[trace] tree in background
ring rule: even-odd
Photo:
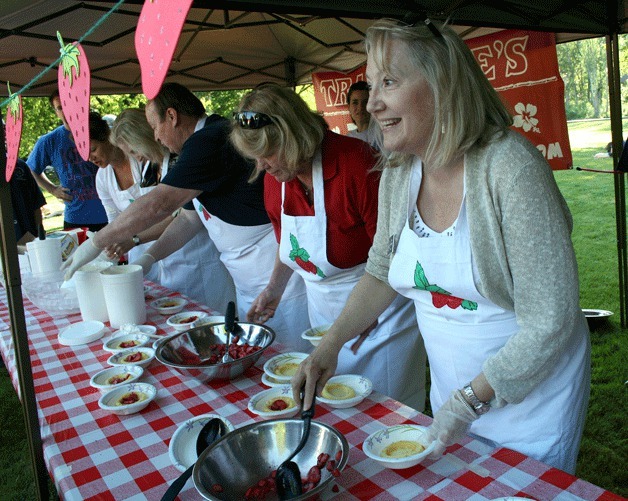
[[[610,117],[608,82],[606,59],[606,47],[604,38],[594,38],[556,45],[560,71],[565,85],[565,106],[568,119],[597,118],[606,118]],[[619,39],[620,53],[620,68],[622,84],[622,109],[625,116],[628,112],[628,93],[626,87],[628,83],[628,39],[627,35],[621,35]]]

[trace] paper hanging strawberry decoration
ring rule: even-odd
[[[62,109],[73,136],[78,152],[85,161],[89,160],[90,148],[89,123],[90,97],[91,73],[85,53],[81,45],[77,42],[65,45],[59,31],[57,37],[61,46],[60,51],[62,55],[58,70],[58,86]]]
[[[7,152],[5,177],[7,182],[9,182],[16,167],[21,139],[23,120],[23,108],[21,95],[12,94],[9,83],[7,82],[9,96],[9,103],[7,109],[5,123],[5,132]]]
[[[326,277],[322,270],[309,260],[310,257],[308,252],[304,249],[300,247],[297,238],[292,234],[290,234],[290,240],[292,249],[289,254],[289,258],[305,271],[316,275],[322,278]]]
[[[474,311],[478,309],[478,304],[475,302],[467,300],[451,295],[451,293],[434,284],[430,284],[421,265],[417,260],[417,264],[415,268],[414,278],[415,288],[420,290],[424,290],[430,292],[432,297],[432,303],[436,308],[440,308],[447,306],[452,309],[460,307],[467,310]]]
[[[135,47],[140,65],[143,91],[147,99],[153,99],[158,93],[164,81],[175,51],[181,31],[194,0],[145,0],[139,18],[135,36]]]

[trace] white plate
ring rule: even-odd
[[[295,404],[293,406],[283,410],[275,411],[270,410],[266,411],[257,407],[263,407],[280,397],[289,397],[292,401],[292,389],[290,385],[284,384],[262,391],[251,397],[248,403],[248,410],[253,413],[265,418],[269,418],[273,419],[278,418],[286,418],[294,416],[299,411],[300,407]]]
[[[110,367],[102,370],[93,375],[90,380],[90,385],[104,393],[122,384],[127,384],[135,381],[141,377],[144,371],[142,367],[138,366],[128,366],[124,367]],[[128,374],[131,376],[121,383],[110,384],[106,381],[110,378],[122,374]]]
[[[435,441],[420,453],[405,457],[399,458],[386,457],[381,455],[383,450],[390,445],[399,441],[415,441],[421,443],[422,438],[426,433],[427,428],[419,425],[407,424],[396,425],[385,428],[371,434],[363,443],[363,452],[370,458],[376,461],[386,468],[395,469],[405,469],[416,465],[423,461],[432,451],[436,445]]]
[[[126,415],[135,413],[140,411],[147,407],[152,400],[156,397],[157,392],[156,387],[148,383],[134,382],[133,383],[125,384],[115,388],[103,394],[98,401],[98,404],[101,409],[106,410],[119,415]],[[124,405],[116,405],[116,401],[127,393],[133,392],[138,392],[146,395],[146,399],[135,403]]]
[[[155,357],[155,351],[153,348],[145,347],[139,347],[126,350],[112,354],[107,361],[108,364],[114,366],[126,366],[135,365],[144,368],[148,367]],[[139,352],[149,355],[147,358],[137,362],[126,362],[123,360],[128,356]]]
[[[332,377],[328,380],[327,385],[336,383],[343,384],[350,387],[354,390],[355,394],[353,397],[344,399],[333,399],[322,397],[317,397],[319,401],[333,408],[347,408],[355,406],[364,400],[372,391],[372,382],[366,377],[359,375],[349,375],[340,375]]]
[[[196,323],[208,316],[206,312],[200,311],[185,311],[180,313],[173,315],[167,319],[167,325],[171,327],[180,332],[184,332],[185,331],[193,328]],[[185,322],[181,322],[189,319],[194,317],[194,321]]]
[[[308,354],[300,352],[288,352],[290,353],[280,354],[271,358],[264,364],[263,368],[264,372],[276,380],[287,384],[291,379],[293,375],[285,375],[277,372],[283,365],[296,363],[299,364],[308,357]]]
[[[326,324],[322,325],[308,329],[301,334],[302,338],[309,341],[313,346],[317,346],[322,339],[324,334],[330,329],[332,324]]]
[[[148,335],[139,331],[131,334],[122,334],[111,337],[103,343],[103,349],[112,353],[116,353],[128,349],[147,345],[152,338]],[[119,346],[123,343],[131,344],[127,346]]]
[[[225,317],[223,316],[207,316],[198,320],[195,324],[196,327],[209,324],[216,323],[224,323],[225,321]]]
[[[59,333],[58,340],[60,344],[68,346],[83,345],[98,340],[103,337],[106,331],[104,323],[94,320],[89,321],[84,321],[75,323],[69,326]]]
[[[264,372],[261,377],[261,383],[269,387],[275,387],[279,386],[287,384],[285,383],[287,382],[280,381],[275,379]]]
[[[128,334],[135,333],[139,332],[147,335],[153,338],[161,338],[165,336],[156,334],[157,326],[149,325],[123,324],[121,328],[113,333],[112,337],[118,336],[124,334]]]
[[[613,315],[613,312],[607,310],[591,309],[582,309],[583,312],[587,318],[601,318],[608,317]]]
[[[171,315],[180,312],[183,308],[188,302],[187,300],[181,297],[162,297],[154,300],[149,303],[151,307],[157,310],[160,314],[165,315]]]
[[[197,416],[189,419],[177,428],[172,437],[169,446],[169,455],[170,459],[174,465],[179,471],[183,472],[197,460],[196,449],[196,443],[198,435],[202,427],[212,418],[220,418],[225,424],[229,432],[234,431],[234,426],[225,418],[216,414],[204,414],[206,415]]]

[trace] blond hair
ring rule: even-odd
[[[109,139],[111,143],[119,147],[124,143],[131,149],[139,155],[144,157],[155,163],[161,163],[167,151],[167,150],[154,139],[154,133],[147,121],[144,110],[135,108],[131,108],[123,111],[118,115],[111,129],[111,133]]]
[[[423,160],[433,168],[442,167],[464,154],[473,146],[486,144],[506,130],[512,123],[512,117],[505,105],[484,74],[467,45],[453,30],[446,26],[436,25],[442,36],[437,36],[423,23],[412,26],[393,20],[385,19],[376,22],[367,30],[365,44],[367,52],[380,70],[394,77],[400,72],[386,61],[388,43],[394,40],[402,41],[407,49],[407,56],[412,66],[425,78],[434,98],[434,120],[432,133]],[[379,143],[380,150],[384,153],[380,160],[391,166],[405,165],[413,160],[413,154],[388,152]]]
[[[263,113],[269,116],[273,123],[257,129],[247,129],[235,124],[231,133],[231,140],[235,147],[243,156],[253,159],[272,156],[276,153],[288,169],[297,172],[301,164],[312,159],[316,150],[322,142],[328,126],[323,117],[310,110],[304,100],[291,89],[272,84],[265,84],[246,94],[242,99],[238,107],[238,111],[249,111]],[[256,178],[258,174],[256,170],[252,177]]]

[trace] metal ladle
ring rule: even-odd
[[[298,465],[292,460],[304,447],[309,437],[311,420],[315,413],[315,402],[316,398],[314,395],[311,406],[307,411],[302,411],[301,416],[304,423],[304,427],[301,440],[294,452],[278,467],[276,477],[276,487],[280,500],[291,499],[302,495],[302,485],[301,474]],[[304,397],[302,389],[301,396],[302,402]]]
[[[221,419],[216,418],[212,418],[202,427],[197,438],[196,445],[197,458],[203,453],[205,449],[214,443],[218,439],[222,437],[227,431],[227,427]],[[170,486],[160,501],[174,501],[177,496],[193,473],[194,463],[188,467],[188,469],[179,476]]]
[[[231,337],[233,333],[235,320],[235,303],[232,301],[230,301],[227,306],[225,317],[225,331],[227,335],[226,342],[226,349],[224,354],[222,358],[222,363],[227,363],[233,361],[233,358],[229,354],[229,349],[231,342]]]

